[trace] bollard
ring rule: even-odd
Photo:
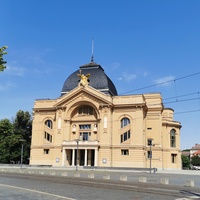
[[[106,174],[103,176],[103,179],[110,180],[110,175]]]
[[[194,181],[192,180],[186,180],[185,185],[187,187],[194,187]]]
[[[74,177],[80,177],[80,173],[76,173],[75,172]]]
[[[55,176],[55,172],[50,172],[50,175]]]
[[[127,181],[127,176],[125,175],[121,175],[120,177],[120,181]]]
[[[63,176],[67,176],[68,175],[67,172],[64,172],[60,175]]]
[[[147,182],[147,178],[145,177],[139,177],[139,183],[146,183]]]
[[[43,171],[39,171],[40,176],[41,175],[44,175],[44,172]]]
[[[169,179],[167,178],[161,178],[160,180],[160,184],[167,185],[169,184]]]
[[[88,178],[94,178],[94,173],[90,173],[89,175],[88,173]]]

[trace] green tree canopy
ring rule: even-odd
[[[4,51],[9,47],[5,46],[2,46],[4,47],[0,47],[0,71],[5,71],[3,70],[7,67],[4,65],[8,62],[4,61],[3,57],[5,53],[6,54],[8,53]]]
[[[10,161],[10,151],[8,147],[8,142],[9,142],[8,138],[12,135],[13,129],[12,123],[7,119],[4,119],[0,121],[0,162],[3,163],[9,163]]]
[[[190,162],[189,157],[188,157],[184,155],[181,156],[182,162],[182,167],[185,168],[190,168]]]
[[[194,166],[200,166],[200,157],[198,156],[193,156],[191,159],[191,164]]]
[[[27,111],[25,111],[19,110],[16,115],[16,116],[13,121],[13,127],[15,135],[16,135],[20,136],[21,144],[23,140],[25,141],[24,144],[24,160],[26,160],[30,158],[30,146],[31,142],[32,128],[32,121],[31,114]]]
[[[19,110],[16,115],[14,119],[13,117],[12,123],[10,120],[6,119],[0,120],[0,163],[19,163],[20,161],[22,143],[24,147],[23,156],[23,163],[27,163],[29,162],[30,154],[31,134],[32,126],[32,119],[30,114],[27,110],[26,112]]]

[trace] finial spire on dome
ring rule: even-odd
[[[91,63],[95,62],[94,61],[94,38],[92,38],[92,50]]]

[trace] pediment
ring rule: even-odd
[[[85,87],[78,87],[73,90],[70,92],[64,95],[57,100],[57,103],[53,106],[56,107],[65,107],[70,104],[82,101],[88,102],[92,102],[96,104],[103,105],[112,105],[112,100],[111,96],[105,94],[100,92],[93,88],[89,86]]]

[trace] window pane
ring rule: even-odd
[[[81,106],[78,110],[79,115],[92,115],[93,113],[93,108],[90,106]]]
[[[128,140],[127,139],[127,133],[128,132],[124,133],[124,141]]]
[[[46,126],[52,129],[53,128],[53,124],[51,120],[46,120],[45,123]]]
[[[123,118],[121,121],[121,128],[122,128],[127,125],[130,124],[130,120],[127,118]]]
[[[128,132],[128,139],[130,139],[130,129]]]
[[[79,125],[79,127],[82,131],[83,130],[91,129],[91,125],[90,124],[87,124],[83,125]]]
[[[176,147],[176,140],[175,131],[173,128],[170,132],[170,146],[172,147]]]
[[[129,150],[127,149],[123,150],[121,150],[121,155],[129,155]]]
[[[89,133],[87,132],[83,132],[83,141],[88,141]]]

